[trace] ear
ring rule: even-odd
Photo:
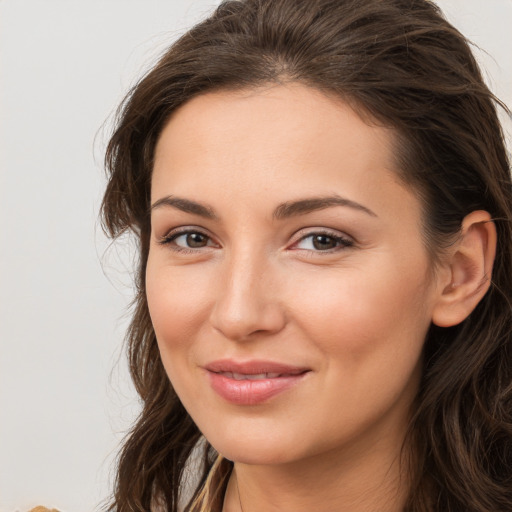
[[[460,237],[451,249],[446,264],[448,272],[442,272],[445,282],[441,284],[442,291],[434,307],[432,314],[432,322],[441,327],[448,327],[456,325],[466,319],[486,293],[489,288],[496,249],[497,238],[495,225],[489,213],[485,211],[477,210],[466,216],[463,220]]]

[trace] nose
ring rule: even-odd
[[[225,261],[219,277],[217,293],[210,319],[212,326],[224,336],[235,341],[242,341],[254,338],[257,335],[263,336],[277,333],[283,329],[286,323],[284,305],[279,302],[279,284],[270,265],[264,258],[246,254],[239,257],[234,257]]]

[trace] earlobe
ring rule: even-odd
[[[450,327],[458,324],[467,318],[489,289],[496,249],[497,237],[495,225],[489,213],[478,209],[465,217],[462,224],[461,235],[458,241],[454,244],[446,264],[449,265],[448,281],[442,285],[440,295],[434,307],[432,314],[432,322],[441,327]]]

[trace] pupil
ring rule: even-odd
[[[198,233],[192,233],[187,235],[186,241],[188,246],[193,248],[202,247],[206,245],[206,236],[202,234]]]
[[[325,235],[316,235],[313,240],[313,246],[317,249],[323,250],[328,249],[334,248],[336,245],[336,240],[333,238],[329,236]]]

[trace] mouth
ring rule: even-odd
[[[225,377],[239,381],[244,380],[253,380],[253,381],[257,380],[272,379],[288,375],[287,374],[275,373],[270,373],[248,374],[229,372],[214,372],[220,375],[225,376]]]
[[[266,361],[237,362],[230,360],[223,360],[210,363],[204,366],[212,389],[225,400],[236,405],[255,405],[264,403],[284,392],[296,386],[311,370],[307,368]]]

